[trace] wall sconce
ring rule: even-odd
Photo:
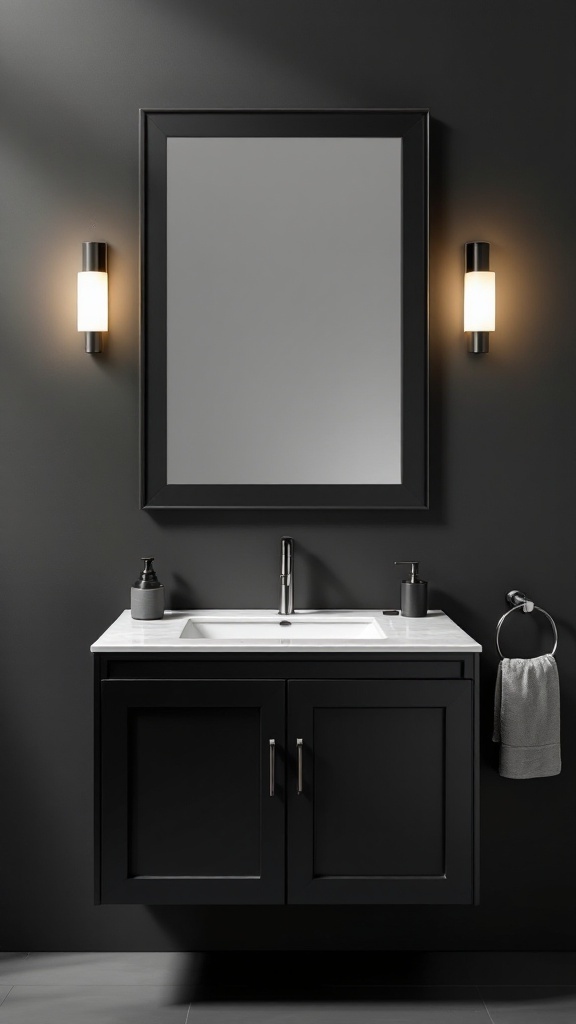
[[[476,354],[487,353],[489,349],[489,332],[495,330],[495,274],[489,270],[490,244],[482,241],[465,243],[464,312],[464,332],[470,332],[469,351]]]
[[[108,332],[108,285],[107,262],[107,242],[82,242],[82,271],[78,273],[77,329],[85,333],[85,349],[87,353],[93,354],[102,352],[102,332]]]

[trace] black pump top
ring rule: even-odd
[[[143,557],[144,567],[139,578],[134,584],[134,588],[141,589],[157,589],[163,585],[158,580],[156,573],[152,565],[155,557]]]
[[[403,582],[418,583],[424,582],[419,577],[419,561],[407,560],[409,561],[395,561],[394,565],[402,564],[406,564],[411,566],[411,575],[410,580],[406,580]]]

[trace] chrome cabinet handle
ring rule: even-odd
[[[297,795],[301,795],[303,791],[303,738],[298,738],[296,742],[297,748]]]
[[[274,797],[275,793],[275,739],[269,739],[269,793],[270,797]]]

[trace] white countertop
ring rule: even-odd
[[[134,620],[126,609],[91,646],[91,652],[206,653],[280,653],[285,656],[294,653],[442,653],[479,653],[483,648],[440,610],[431,610],[424,618],[409,618],[398,615],[386,615],[380,610],[321,610],[297,611],[292,618],[301,619],[307,616],[317,615],[327,619],[331,616],[375,617],[385,635],[381,638],[334,640],[261,640],[181,639],[180,634],[190,617],[255,618],[278,615],[277,609],[269,610],[225,609],[201,610],[196,609],[187,611],[166,611],[162,620]]]

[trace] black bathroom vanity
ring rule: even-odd
[[[126,611],[93,646],[95,676],[95,750],[96,902],[106,903],[185,904],[471,904],[478,901],[478,663],[480,647],[441,612],[430,612],[426,619],[410,620],[375,612],[323,613],[325,623],[334,615],[361,622],[372,616],[384,636],[326,640],[285,639],[275,612],[168,612],[160,622],[136,622]],[[282,639],[247,640],[196,636],[203,623],[230,622],[234,614],[246,622],[269,621]],[[312,622],[301,613],[289,617],[296,627]]]

